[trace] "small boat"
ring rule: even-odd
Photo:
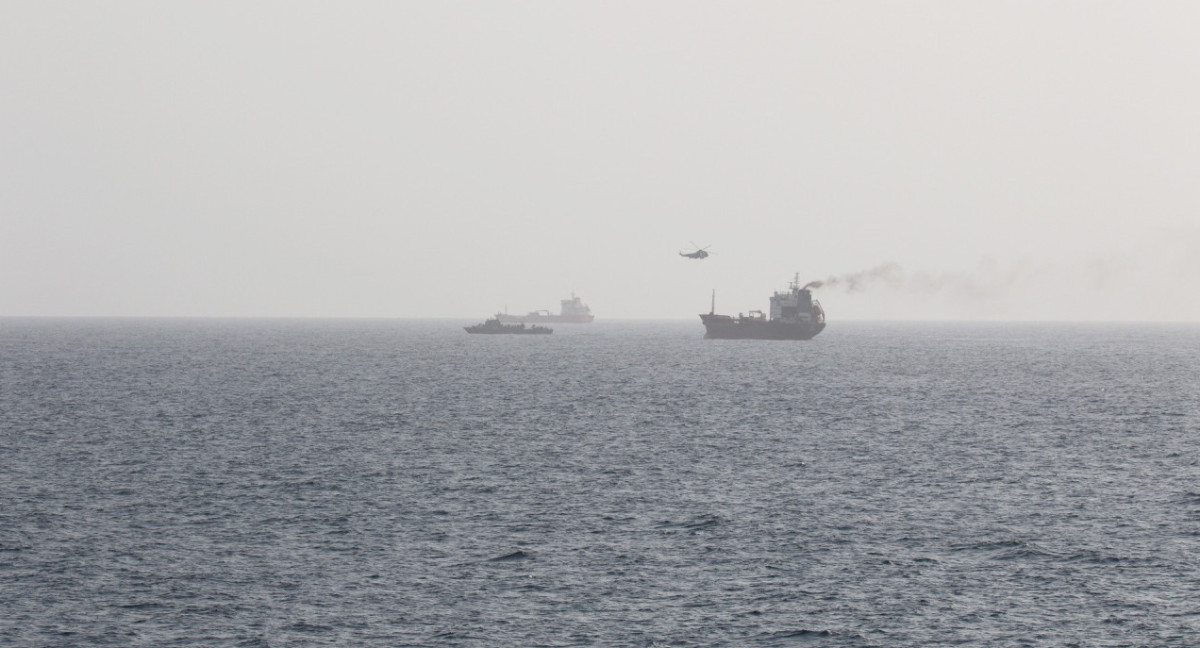
[[[527,326],[524,323],[507,325],[502,323],[497,316],[479,324],[463,328],[470,334],[516,334],[520,335],[541,334],[550,334],[554,331],[549,328],[537,325]]]

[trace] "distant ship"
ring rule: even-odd
[[[591,314],[590,308],[572,293],[571,298],[560,300],[560,313],[556,315],[551,314],[548,310],[533,311],[523,316],[504,314],[496,315],[502,323],[542,322],[551,323],[591,323],[595,317]]]
[[[738,339],[805,340],[813,338],[825,328],[825,315],[819,303],[813,299],[810,291],[800,286],[797,274],[787,292],[776,292],[770,299],[770,319],[762,311],[752,310],[746,315],[731,316],[715,314],[715,292],[711,313],[699,315],[706,329],[705,338]]]
[[[463,328],[470,334],[521,334],[525,335],[534,334],[550,334],[554,331],[549,328],[535,325],[528,327],[524,324],[502,324],[498,316],[487,320],[483,323]]]

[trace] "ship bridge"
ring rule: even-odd
[[[810,291],[793,286],[789,292],[777,292],[770,299],[771,308],[770,319],[775,320],[798,321],[811,321],[814,312],[813,301]]]

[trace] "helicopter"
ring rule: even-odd
[[[693,243],[692,245],[697,248],[695,251],[684,253],[686,252],[679,252],[680,256],[692,259],[703,259],[709,256],[711,254],[705,250],[712,245],[701,247]]]

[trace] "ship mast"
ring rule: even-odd
[[[710,314],[715,314],[715,287],[712,292],[712,303],[710,309]]]

